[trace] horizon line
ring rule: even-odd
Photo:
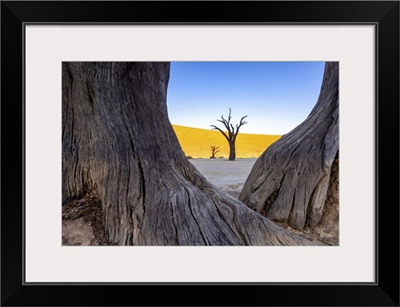
[[[171,123],[172,126],[177,126],[194,129],[198,129],[207,131],[212,132],[217,132],[222,133],[216,130],[210,129],[209,129],[198,127],[189,126],[180,124],[177,124]],[[285,134],[277,134],[259,133],[255,133],[243,132],[239,132],[239,134],[254,135],[260,135],[277,136],[282,136]],[[225,131],[223,132],[228,132],[226,131]]]

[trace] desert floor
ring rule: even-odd
[[[234,161],[230,161],[227,159],[190,159],[189,161],[213,184],[219,187],[233,196],[238,197],[249,174],[257,158],[244,158],[242,159],[237,159]]]

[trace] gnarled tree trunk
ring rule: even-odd
[[[338,183],[339,136],[338,119],[338,75],[339,65],[336,61],[326,63],[321,90],[317,103],[305,121],[289,133],[283,136],[269,147],[256,162],[248,178],[245,183],[239,199],[251,208],[261,213],[270,219],[287,224],[293,228],[301,230],[305,228],[312,229],[318,226],[322,222],[329,224],[333,221],[323,217],[330,213],[332,219],[337,219],[338,205],[337,189]],[[327,201],[327,194],[329,194],[329,208],[325,205]],[[331,171],[333,164],[336,171]],[[337,214],[332,214],[333,210]]]
[[[186,158],[180,146],[167,116],[166,95],[169,76],[169,63],[107,63],[71,63],[63,63],[63,118],[62,123],[63,169],[63,185],[62,192],[64,203],[69,199],[86,197],[90,195],[98,199],[103,217],[105,235],[110,244],[127,245],[303,245],[316,244],[283,229],[208,182]]]

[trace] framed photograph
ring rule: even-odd
[[[2,198],[1,209],[1,302],[2,306],[330,306],[399,306],[399,181],[399,1],[393,1],[187,1],[30,1],[1,1]],[[311,70],[317,75],[315,92],[304,120],[285,130],[259,135],[251,128],[270,121],[269,110],[283,113],[303,108],[301,95],[311,84]],[[226,190],[208,177],[203,167],[212,168],[213,174],[225,163],[243,167],[237,171],[243,178]],[[194,137],[200,130],[198,118],[210,115],[216,120],[206,120],[208,140],[196,151],[183,141],[183,134]],[[276,109],[265,109],[257,100],[255,86],[259,81],[275,100]],[[207,100],[215,89],[216,96],[228,82],[230,92],[228,105]],[[201,84],[200,75],[206,75],[213,87],[203,91],[205,96],[194,94],[193,84]],[[180,126],[185,104],[179,100],[192,100],[187,127]],[[178,71],[190,72],[196,78],[183,74],[180,88],[174,83]],[[241,149],[246,138],[248,151],[234,151],[238,130]],[[283,168],[278,168],[282,152],[291,157]],[[284,93],[294,97],[295,105],[285,105]],[[268,149],[255,148],[256,142],[270,142]],[[219,136],[225,143],[211,140],[209,132]],[[175,106],[182,113],[181,118],[171,116]],[[238,91],[251,84],[252,94]],[[191,94],[190,98],[173,96],[177,92]],[[284,124],[281,117],[274,124],[274,128]],[[277,80],[285,73],[288,77],[281,84]],[[237,74],[242,76],[239,82],[230,78]],[[276,134],[276,139],[266,139],[267,134]],[[282,94],[272,94],[278,88]]]

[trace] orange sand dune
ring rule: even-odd
[[[184,152],[186,156],[190,156],[194,158],[210,158],[211,154],[211,146],[220,146],[219,151],[216,155],[216,157],[220,157],[229,158],[229,145],[227,141],[221,133],[222,132],[217,131],[188,127],[177,125],[172,125]],[[239,132],[236,141],[236,158],[257,158],[264,152],[266,148],[281,137],[281,135],[246,134]]]

